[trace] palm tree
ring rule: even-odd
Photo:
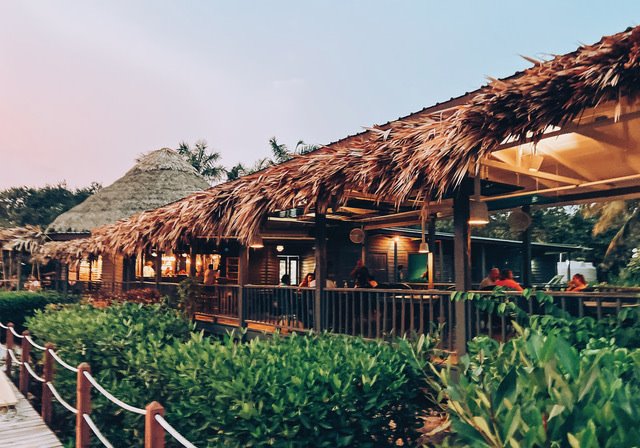
[[[192,149],[187,142],[180,142],[176,151],[183,156],[187,162],[193,166],[199,174],[200,174],[211,183],[222,179],[226,172],[223,166],[218,164],[221,157],[219,153],[214,151],[210,152],[207,149],[207,142],[204,140],[200,140],[195,143]]]
[[[273,155],[272,164],[278,164],[286,161],[291,159],[292,155],[285,144],[278,144],[276,137],[271,137],[269,140],[270,147]]]
[[[243,176],[248,173],[247,169],[242,163],[238,163],[238,164],[230,168],[231,169],[226,170],[227,182],[235,180]]]

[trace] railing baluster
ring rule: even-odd
[[[412,294],[408,294],[409,306],[409,318],[410,320],[409,331],[412,336],[415,332],[415,322],[414,295]]]
[[[380,339],[382,335],[381,330],[381,320],[380,299],[380,293],[376,292],[376,337]]]
[[[364,294],[368,295],[368,292],[359,291],[359,321],[360,331],[359,335],[364,337]]]
[[[356,330],[356,322],[355,301],[355,293],[354,291],[351,295],[351,332],[352,336],[355,336]]]
[[[392,321],[390,330],[394,336],[397,335],[398,332],[396,328],[397,309],[396,298],[391,292],[390,296],[392,305]]]
[[[372,302],[373,295],[377,293],[370,293],[368,294],[367,295],[367,300],[368,304],[367,309],[367,320],[368,326],[367,333],[367,337],[370,338],[372,337],[372,329],[374,313],[374,310]]]

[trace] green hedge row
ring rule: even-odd
[[[235,447],[258,446],[292,447],[323,446],[328,447],[393,446],[400,437],[407,443],[415,438],[423,410],[432,404],[424,392],[428,353],[432,347],[431,341],[424,339],[416,345],[400,339],[393,344],[371,342],[356,338],[321,335],[278,337],[239,343],[230,336],[221,341],[207,338],[200,333],[190,333],[188,323],[175,312],[161,307],[124,304],[99,310],[84,306],[71,306],[55,311],[39,312],[28,321],[29,328],[39,340],[54,342],[64,358],[74,365],[84,360],[90,363],[94,375],[103,386],[125,402],[141,407],[156,399],[166,407],[166,419],[198,447]],[[143,422],[140,416],[123,411],[95,394],[92,418],[115,446],[140,446],[143,438]],[[72,401],[75,391],[75,377],[59,369],[55,384],[63,395]],[[67,429],[71,435],[73,419],[67,415]],[[66,414],[56,405],[58,422]]]
[[[56,304],[73,303],[79,300],[78,296],[66,296],[62,294],[54,292],[38,292],[18,291],[14,292],[6,291],[0,293],[0,322],[6,325],[9,322],[13,322],[17,331],[21,332],[26,318],[33,315],[36,310],[42,310],[49,304]]]

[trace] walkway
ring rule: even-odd
[[[0,374],[4,377],[0,380],[6,379],[18,399],[18,403],[15,408],[15,412],[0,409],[0,448],[63,448],[62,444],[54,434],[45,424],[40,416],[26,399],[6,376],[3,370]]]

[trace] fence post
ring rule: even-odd
[[[89,448],[90,442],[91,430],[87,423],[82,415],[91,413],[91,385],[88,379],[85,377],[84,372],[92,373],[88,363],[84,362],[78,366],[77,379],[77,397],[76,432],[76,448]]]
[[[44,364],[43,369],[43,377],[45,381],[42,385],[41,412],[41,415],[44,421],[48,426],[51,422],[52,412],[52,394],[47,384],[48,382],[53,382],[54,370],[54,361],[52,356],[49,352],[49,350],[54,350],[55,346],[51,343],[46,343],[43,361]]]
[[[19,382],[19,389],[23,396],[27,397],[29,386],[29,378],[30,374],[27,370],[26,364],[30,362],[30,355],[31,345],[28,340],[26,336],[29,336],[30,332],[26,330],[21,334],[24,336],[22,340],[21,349],[21,360]]]
[[[156,421],[155,416],[157,415],[164,416],[164,407],[159,403],[155,401],[146,406],[145,423],[145,441],[144,448],[164,448],[165,444],[165,432],[163,427]]]
[[[7,351],[6,355],[5,364],[6,370],[5,368],[6,373],[9,378],[11,377],[12,359],[10,355],[10,350],[12,350],[14,346],[14,336],[11,330],[14,326],[10,321],[7,326],[6,335],[6,345]]]

